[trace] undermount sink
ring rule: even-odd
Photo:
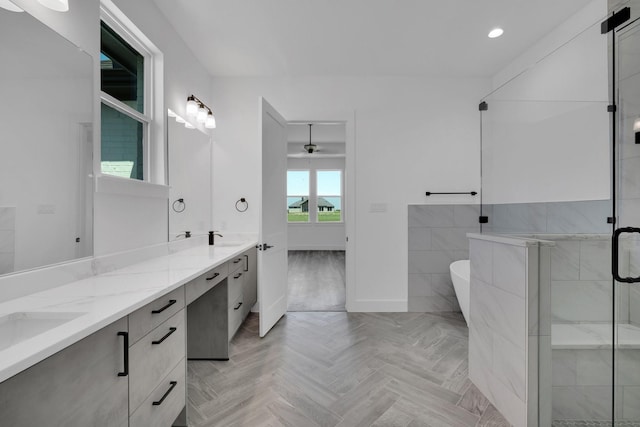
[[[0,351],[17,344],[28,339],[46,332],[52,329],[86,314],[83,312],[16,312],[0,317]]]

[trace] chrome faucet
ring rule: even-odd
[[[215,236],[224,237],[216,231],[209,231],[209,245],[214,245],[215,243]]]

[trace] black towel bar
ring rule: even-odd
[[[447,195],[464,194],[468,194],[472,196],[474,196],[478,194],[476,191],[472,191],[470,192],[426,192],[426,196],[437,195]]]

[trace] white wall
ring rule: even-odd
[[[483,115],[483,201],[488,204],[591,200],[607,200],[610,194],[609,157],[609,115],[606,111],[608,100],[608,74],[607,37],[600,34],[600,20],[606,15],[606,0],[596,0],[524,53],[494,77],[494,92],[486,98],[490,108]]]
[[[467,191],[479,189],[479,162],[478,101],[491,87],[488,79],[457,79],[410,77],[344,77],[255,78],[213,78],[213,98],[217,107],[218,126],[214,147],[214,225],[216,229],[254,232],[258,230],[259,208],[254,203],[246,213],[235,212],[234,203],[240,196],[246,197],[250,203],[259,201],[260,169],[258,115],[258,97],[263,96],[289,120],[327,120],[331,117],[339,119],[355,113],[355,170],[347,171],[346,180],[355,179],[355,195],[355,210],[352,217],[355,233],[349,236],[349,244],[353,244],[355,255],[355,288],[347,309],[354,311],[405,311],[407,306],[407,205],[425,203],[474,203],[467,197],[425,198],[424,191]],[[370,212],[371,204],[381,203],[386,212]]]
[[[344,222],[340,223],[288,223],[288,250],[345,250],[345,237],[346,235]],[[344,170],[345,164],[345,158],[288,158],[287,165],[288,169],[308,169],[312,175],[319,169],[332,170]],[[346,200],[343,195],[342,206],[342,215],[349,215],[345,212]]]

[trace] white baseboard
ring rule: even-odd
[[[303,245],[301,246],[290,246],[289,245],[288,250],[302,250],[311,251],[316,250],[321,251],[319,250],[343,251],[346,249],[344,245],[331,245],[325,246],[309,245],[307,246]]]
[[[347,306],[346,308],[348,312],[408,312],[408,305],[407,300],[357,300],[352,302],[347,302]]]

